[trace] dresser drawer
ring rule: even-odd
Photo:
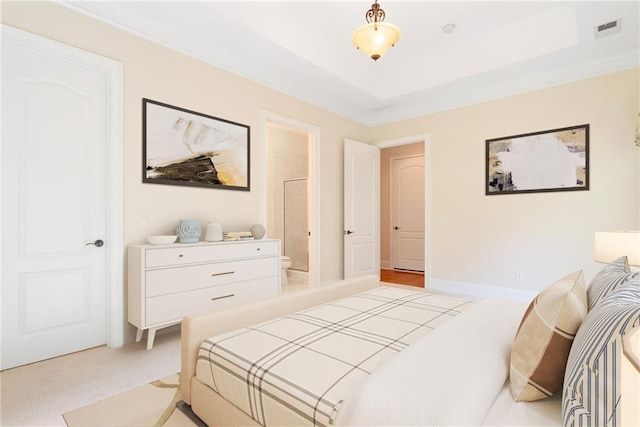
[[[146,271],[146,296],[150,297],[199,289],[258,279],[266,277],[277,276],[280,266],[279,257],[271,257],[248,260],[232,261],[221,263],[216,263],[152,270]]]
[[[146,250],[146,259],[145,264],[147,268],[192,264],[197,263],[263,256],[278,255],[278,242],[274,241],[256,241],[254,242],[226,242],[218,244],[201,246],[189,246],[185,244],[181,247],[175,247],[152,249]]]
[[[270,277],[249,282],[218,286],[173,294],[153,297],[146,300],[146,321],[148,325],[173,321],[178,321],[186,316],[193,316],[226,308],[236,305],[249,303],[278,295],[279,285],[277,277]]]

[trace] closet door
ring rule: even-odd
[[[2,306],[2,369],[8,368],[104,344],[107,340],[107,238],[107,160],[109,88],[108,78],[104,73],[65,54],[65,46],[49,41],[43,45],[39,37],[16,31],[14,38],[3,28],[2,51]]]

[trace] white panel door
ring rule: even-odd
[[[108,84],[104,73],[52,53],[2,39],[2,346],[2,369],[8,368],[104,344],[107,339],[107,323],[106,246],[90,244],[106,237],[106,152],[108,133]]]
[[[379,275],[380,269],[380,172],[379,167],[380,151],[377,147],[350,140],[345,140],[344,153],[344,279],[365,274],[372,274]]]
[[[392,268],[419,271],[425,271],[425,179],[424,156],[416,156],[392,159],[391,166],[391,218]]]

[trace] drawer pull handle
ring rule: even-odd
[[[235,294],[231,294],[227,295],[216,297],[211,298],[212,301],[223,299],[235,296]]]
[[[229,272],[213,273],[211,275],[212,277],[226,275],[233,274],[236,272],[234,271],[227,271]]]
[[[259,247],[255,249],[258,251],[259,251],[262,249]]]
[[[183,254],[179,254],[178,257],[184,257],[184,255]]]

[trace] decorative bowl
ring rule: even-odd
[[[170,244],[175,242],[177,238],[177,235],[149,235],[151,236],[147,236],[147,239],[148,243],[155,245],[161,245]]]

